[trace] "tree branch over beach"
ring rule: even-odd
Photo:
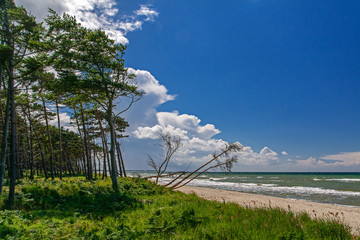
[[[226,146],[219,154],[214,153],[213,158],[192,172],[188,174],[181,174],[165,186],[175,189],[179,188],[188,184],[204,173],[212,169],[220,168],[222,170],[227,171],[231,171],[232,165],[238,161],[237,156],[231,156],[231,154],[241,151],[243,147],[240,143],[236,142]]]
[[[202,174],[210,170],[215,169],[219,169],[223,171],[231,171],[233,164],[238,161],[238,157],[232,154],[240,151],[244,148],[240,143],[236,142],[225,146],[219,154],[214,153],[211,159],[195,170],[191,172],[186,171],[182,171],[175,173],[170,174],[166,174],[166,176],[172,176],[178,174],[173,180],[165,185],[166,186],[175,189],[179,188],[186,185],[198,177]],[[155,178],[155,183],[157,184],[160,177],[165,177],[163,175],[166,171],[172,156],[173,156],[178,149],[182,146],[182,142],[180,137],[171,135],[170,133],[161,133],[160,138],[163,142],[162,146],[164,150],[165,154],[164,160],[161,164],[157,163],[151,156],[149,156],[148,165],[153,168],[156,172],[156,176],[146,177],[149,178]]]

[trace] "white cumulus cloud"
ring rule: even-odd
[[[184,157],[189,157],[184,155],[185,153],[206,152],[206,155],[213,152],[217,151],[228,143],[220,139],[212,139],[213,136],[220,132],[213,125],[209,124],[203,125],[205,126],[200,125],[201,120],[194,115],[180,114],[177,112],[157,112],[156,114],[157,124],[153,126],[141,126],[136,128],[133,133],[136,138],[143,139],[149,138],[150,139],[158,139],[161,133],[169,133],[173,135],[178,136],[183,140],[183,147],[180,151]]]
[[[137,70],[132,68],[128,68],[128,73],[136,75],[136,79],[137,85],[139,89],[145,92],[147,97],[152,96],[156,98],[156,102],[153,104],[157,104],[159,105],[168,101],[174,100],[176,96],[172,95],[170,95],[166,92],[168,91],[165,86],[160,84],[158,80],[149,72],[145,70]]]
[[[203,138],[204,138],[208,139],[221,132],[219,130],[215,128],[215,126],[211,124],[207,124],[203,126],[200,125],[201,120],[197,117],[193,115],[184,114],[178,115],[180,114],[176,111],[172,112],[161,112],[157,113],[157,118],[159,125],[160,125],[164,127],[169,125],[177,127],[183,129],[185,129],[197,134]]]
[[[137,75],[135,80],[139,89],[145,93],[140,101],[134,104],[130,109],[130,110],[123,115],[129,122],[130,124],[129,132],[130,134],[134,131],[139,127],[152,127],[158,123],[157,118],[157,113],[156,108],[160,105],[164,103],[175,99],[175,95],[168,94],[168,91],[164,85],[160,84],[158,80],[149,72],[144,70],[139,70],[128,68],[128,73]],[[121,111],[121,109],[118,110]]]
[[[269,148],[270,147],[265,147],[258,152],[256,152],[249,146],[245,146],[242,151],[237,154],[237,155],[239,159],[239,165],[246,166],[259,166],[263,167],[268,165],[272,165],[278,162],[279,161],[278,154],[274,151]]]
[[[321,159],[326,160],[332,160],[336,161],[331,164],[335,165],[352,166],[359,166],[360,164],[360,152],[346,152],[342,153],[330,155],[327,155],[323,157],[321,157]]]
[[[59,14],[66,13],[76,17],[79,22],[84,26],[88,28],[95,29],[99,28],[105,31],[110,38],[114,39],[117,43],[128,44],[128,39],[124,36],[129,32],[134,31],[142,28],[142,26],[145,22],[154,21],[155,17],[157,17],[159,13],[145,5],[140,5],[139,9],[134,11],[131,15],[125,18],[121,16],[117,16],[118,11],[115,0],[15,0],[16,4],[22,5],[35,16],[36,16],[38,20],[43,21],[48,14],[46,10],[50,8],[54,10]]]

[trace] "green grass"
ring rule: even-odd
[[[14,210],[2,210],[0,214],[0,239],[285,239],[360,239],[351,236],[349,227],[344,226],[337,221],[312,220],[306,214],[296,215],[294,213],[278,209],[258,209],[242,208],[237,205],[204,200],[194,195],[187,195],[179,192],[175,192],[142,179],[133,179],[129,178],[119,179],[120,192],[116,193],[112,190],[110,180],[89,182],[79,178],[60,181],[24,181],[17,186],[17,191]],[[3,209],[5,205],[5,196],[0,198],[0,207]]]

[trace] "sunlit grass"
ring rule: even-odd
[[[129,178],[119,179],[119,193],[115,193],[112,189],[110,180],[89,182],[82,179],[67,179],[62,180],[44,181],[39,179],[34,181],[24,181],[17,186],[17,190],[14,210],[4,210],[0,212],[0,239],[353,239],[350,233],[350,229],[336,221],[313,220],[305,214],[296,215],[288,211],[277,209],[259,209],[243,208],[236,205],[205,200],[193,195],[187,195],[179,192],[175,192],[142,179],[133,179]],[[5,196],[1,197],[0,206],[4,206]]]

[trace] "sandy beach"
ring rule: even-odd
[[[208,188],[188,186],[184,186],[177,190],[186,193],[193,193],[205,199],[237,203],[241,206],[246,206],[260,208],[267,208],[270,206],[274,208],[278,207],[286,210],[290,210],[296,213],[307,212],[312,218],[324,218],[322,219],[338,218],[344,223],[350,226],[354,235],[360,235],[360,207],[351,207],[328,204],[318,203],[300,200],[290,199],[245,193],[230,191]]]

